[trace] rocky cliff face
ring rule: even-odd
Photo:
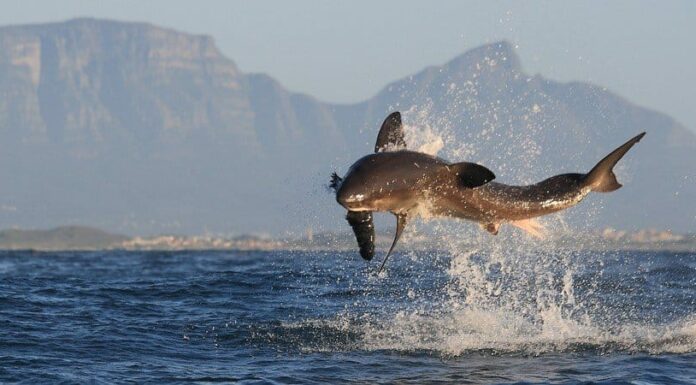
[[[322,186],[334,167],[343,172],[354,158],[370,151],[380,122],[391,109],[406,111],[406,122],[421,128],[429,126],[445,138],[445,147],[439,154],[451,159],[480,161],[495,170],[501,182],[524,183],[562,172],[586,170],[613,148],[641,130],[649,133],[618,171],[626,187],[614,194],[594,198],[600,223],[617,227],[644,227],[649,225],[684,230],[696,228],[696,169],[696,136],[666,116],[634,105],[599,87],[578,83],[564,84],[525,74],[511,45],[503,42],[474,49],[439,67],[430,67],[406,79],[391,84],[372,99],[353,105],[332,105],[286,90],[270,76],[241,73],[232,61],[220,54],[210,37],[190,35],[145,24],[82,19],[62,23],[0,28],[0,225],[45,226],[80,222],[126,232],[277,231],[340,224],[342,215]],[[409,140],[414,144],[424,139],[413,135]]]
[[[243,78],[234,64],[219,53],[210,37],[189,35],[144,24],[129,24],[91,20],[76,20],[65,23],[0,29],[0,84],[4,91],[0,121],[4,136],[14,141],[45,143],[60,143],[78,146],[120,142],[138,142],[161,143],[185,141],[191,137],[205,135],[212,138],[230,133],[251,140],[255,138],[248,99],[242,85]]]

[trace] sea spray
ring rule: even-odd
[[[411,232],[427,232],[441,239],[441,250],[449,254],[448,279],[438,303],[430,303],[426,309],[416,306],[396,310],[362,326],[364,349],[431,350],[450,355],[458,355],[471,350],[489,350],[499,352],[521,352],[536,354],[551,351],[575,350],[587,345],[601,348],[634,349],[638,347],[650,351],[656,348],[652,343],[640,344],[647,336],[663,342],[676,329],[681,330],[681,344],[670,344],[671,348],[694,349],[694,334],[689,321],[682,320],[669,325],[621,324],[615,309],[597,303],[593,297],[602,274],[602,256],[559,247],[553,242],[532,239],[504,224],[497,238],[479,229],[476,224],[431,221],[426,217],[412,226]],[[538,173],[529,172],[530,168],[543,153],[541,145],[533,140],[530,132],[541,130],[542,108],[537,104],[522,108],[526,132],[504,132],[505,122],[498,124],[494,108],[479,131],[461,133],[447,117],[458,115],[456,111],[433,118],[433,102],[429,101],[406,111],[406,137],[409,147],[433,155],[451,155],[455,161],[491,158],[491,154],[477,154],[474,142],[489,141],[495,136],[507,135],[518,151],[516,164],[505,162],[510,150],[501,149],[495,164],[502,165],[500,174],[523,171],[517,179],[531,184]],[[492,111],[477,106],[475,83],[468,82],[461,90],[452,84],[447,91],[456,108],[467,107],[475,114],[479,111]],[[562,214],[542,219],[549,230],[547,238],[552,240],[573,231]],[[588,218],[601,209],[601,205],[593,204],[586,210]],[[461,142],[456,140],[458,135],[471,140]],[[408,298],[415,300],[415,291],[411,290]],[[582,275],[580,289],[575,278]],[[582,293],[581,299],[577,293],[578,287]]]
[[[642,281],[623,283],[614,281],[631,276],[632,263],[613,259],[628,258],[626,253],[613,254],[561,247],[554,240],[577,233],[578,223],[567,224],[565,212],[540,219],[548,230],[546,240],[533,239],[509,225],[503,224],[497,237],[485,232],[472,222],[452,220],[433,220],[427,217],[412,218],[403,240],[419,234],[437,240],[438,249],[426,253],[400,248],[384,274],[377,276],[371,264],[360,271],[364,279],[351,282],[345,293],[354,293],[350,303],[332,317],[285,322],[279,327],[301,332],[302,340],[294,332],[289,333],[304,351],[392,350],[402,352],[425,351],[444,356],[458,356],[472,352],[537,355],[552,352],[696,352],[696,330],[693,311],[688,310],[661,320],[659,307],[648,307],[636,293]],[[480,97],[476,77],[461,84],[443,84],[448,103],[442,104],[416,94],[401,96],[405,102],[393,107],[403,112],[408,148],[450,160],[478,162],[491,168],[501,181],[528,184],[562,171],[543,162],[544,144],[533,139],[553,135],[543,130],[555,129],[545,112],[550,106],[543,100],[513,100],[510,105]],[[590,198],[581,208],[586,227],[601,208],[601,199]],[[607,262],[623,273],[617,276],[607,273]],[[288,342],[280,329],[274,336],[281,345]],[[500,116],[508,116],[513,110],[516,121],[501,121]],[[568,165],[576,164],[577,154],[568,154]],[[491,151],[487,143],[508,143]]]

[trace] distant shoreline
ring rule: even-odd
[[[62,226],[51,229],[41,230],[31,230],[9,229],[0,231],[0,250],[8,251],[63,252],[86,252],[116,250],[137,251],[191,251],[195,250],[246,251],[315,251],[319,252],[342,251],[350,251],[355,249],[354,240],[350,233],[322,233],[303,238],[285,239],[266,238],[250,235],[231,237],[164,235],[145,237],[114,234],[95,228],[83,226]],[[628,232],[606,229],[600,233],[556,237],[539,243],[539,247],[575,250],[589,250],[606,251],[621,250],[646,251],[696,252],[696,234],[674,234],[668,231],[646,230]],[[416,235],[405,241],[405,247],[415,251],[440,250],[439,240],[429,237]],[[386,249],[390,241],[391,234],[377,234],[377,248]],[[471,247],[478,247],[475,243]]]

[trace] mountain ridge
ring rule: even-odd
[[[406,125],[430,128],[444,138],[445,147],[440,154],[453,160],[464,158],[492,166],[501,181],[526,183],[565,171],[585,171],[610,150],[647,127],[647,138],[619,168],[619,179],[630,182],[616,194],[591,198],[593,217],[614,227],[655,225],[680,231],[696,227],[696,212],[687,202],[696,198],[694,170],[696,135],[668,116],[639,106],[599,86],[578,82],[557,82],[538,75],[527,75],[511,44],[504,41],[484,45],[391,83],[371,97],[354,104],[327,103],[305,93],[289,91],[269,74],[243,72],[217,49],[211,36],[193,35],[148,24],[77,18],[60,24],[0,27],[0,181],[0,204],[15,210],[0,210],[0,225],[25,227],[52,226],[78,222],[129,233],[225,231],[304,231],[305,227],[330,228],[342,225],[341,213],[323,187],[331,170],[344,171],[351,161],[369,151],[382,118],[392,109],[403,109]],[[576,209],[568,218],[583,217],[583,209]],[[412,137],[416,146],[422,137]]]

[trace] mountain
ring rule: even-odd
[[[525,74],[512,46],[503,41],[469,51],[441,66],[431,67],[390,85],[373,97],[361,103],[340,106],[288,91],[269,75],[242,73],[230,59],[221,54],[210,37],[192,35],[141,23],[130,23],[78,18],[65,23],[0,27],[0,226],[43,227],[79,222],[121,232],[147,234],[162,232],[303,232],[309,226],[319,229],[342,225],[341,211],[325,188],[330,171],[344,172],[353,159],[370,151],[380,122],[393,108],[405,111],[405,122],[421,133],[406,139],[416,145],[432,130],[446,140],[440,155],[453,160],[477,160],[495,171],[501,182],[524,183],[561,172],[589,170],[606,153],[643,129],[649,133],[616,171],[626,186],[615,193],[591,197],[592,218],[602,224],[629,229],[650,226],[688,232],[696,227],[696,135],[667,116],[638,106],[598,86],[581,83],[563,83]],[[586,210],[574,209],[568,219],[587,217]]]

